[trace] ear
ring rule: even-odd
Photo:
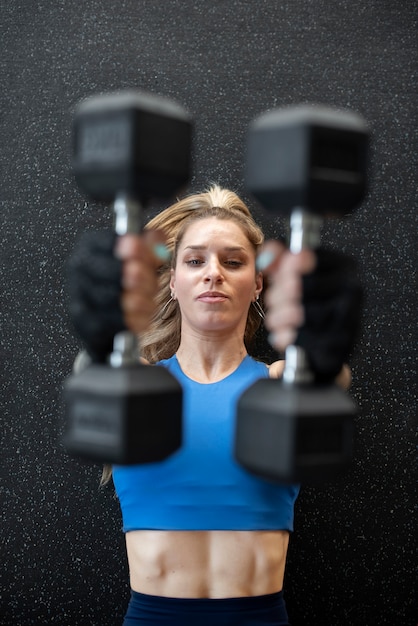
[[[262,272],[258,272],[256,275],[256,282],[255,280],[256,285],[255,298],[257,298],[259,296],[263,289],[263,276]]]
[[[175,289],[175,273],[173,269],[171,269],[170,272],[171,277],[170,280],[170,290],[173,292]]]

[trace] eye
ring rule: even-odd
[[[185,261],[186,265],[191,266],[198,266],[202,264],[203,262],[203,260],[195,258],[191,259],[188,259]]]
[[[233,268],[237,268],[243,265],[243,262],[239,260],[233,259],[227,259],[225,262],[226,265]]]

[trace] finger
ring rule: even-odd
[[[142,261],[143,260],[126,260],[123,265],[122,278],[122,285],[125,290],[130,290],[138,288],[149,296],[154,295],[157,288],[158,283],[155,269]]]
[[[284,352],[289,345],[294,345],[297,335],[296,331],[289,329],[278,332],[274,332],[269,335],[268,340],[270,344],[273,348],[279,352]]]
[[[276,277],[275,281],[270,281],[270,284],[265,293],[264,298],[265,303],[268,308],[280,307],[284,303],[288,301],[302,301],[303,284],[300,275],[289,273],[284,273],[282,277]]]
[[[278,268],[279,276],[282,277],[287,274],[292,274],[300,276],[313,272],[316,266],[316,258],[315,253],[311,250],[306,249],[296,254],[286,251],[282,256],[280,264]],[[274,267],[271,273],[274,278]]]
[[[138,292],[123,292],[121,299],[121,303],[125,324],[133,333],[142,332],[148,329],[151,321],[154,315],[155,309],[153,299],[151,299]]]
[[[124,321],[126,326],[132,333],[140,335],[145,332],[149,329],[152,318],[148,316],[144,315],[139,316],[135,314],[136,315],[124,314]]]
[[[167,259],[167,251],[163,245],[164,235],[158,231],[150,231],[141,236],[133,235],[127,235],[120,237],[116,245],[116,253],[119,259],[123,260],[122,275],[122,284],[124,288],[128,290],[140,287],[147,296],[154,296],[157,285],[156,271],[162,264],[161,258],[163,254]]]
[[[131,258],[136,258],[140,257],[144,246],[143,238],[139,235],[128,234],[118,237],[115,244],[115,256],[121,260],[125,260]]]
[[[140,259],[150,264],[154,269],[158,269],[162,263],[167,263],[170,258],[170,254],[165,245],[165,235],[160,231],[151,230],[139,235],[125,235],[118,238],[115,248],[115,254],[120,260],[125,261],[129,259]]]
[[[305,319],[304,308],[296,302],[290,302],[280,308],[277,308],[267,313],[265,322],[267,329],[275,333],[280,333],[287,329],[296,331],[304,323]]]

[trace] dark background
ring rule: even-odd
[[[68,459],[59,442],[62,425],[62,385],[79,347],[67,322],[64,292],[64,265],[78,235],[86,229],[110,224],[110,211],[87,201],[75,187],[70,171],[72,109],[80,99],[91,94],[136,87],[174,98],[189,109],[196,121],[194,175],[189,190],[196,192],[213,180],[244,194],[270,234],[282,234],[283,224],[260,212],[243,190],[244,137],[250,120],[271,107],[312,101],[352,109],[364,115],[372,130],[371,185],[369,196],[355,215],[325,228],[324,241],[357,257],[366,293],[362,333],[352,360],[354,378],[352,393],[362,410],[356,422],[356,460],[348,476],[325,486],[304,488],[298,502],[286,580],[286,596],[292,625],[351,626],[415,626],[418,620],[416,605],[416,477],[413,438],[416,427],[416,188],[417,158],[417,4],[411,0],[261,0],[237,1],[215,0],[84,0],[0,0],[0,38],[1,363],[1,490],[0,621],[1,625],[58,624],[63,626],[120,625],[129,593],[119,509],[112,488],[98,489],[99,467]]]

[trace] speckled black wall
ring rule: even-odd
[[[291,103],[317,102],[351,108],[363,114],[373,130],[370,196],[356,215],[343,223],[326,226],[325,240],[357,256],[367,293],[362,336],[352,362],[354,374],[353,394],[362,409],[356,424],[357,441],[355,465],[346,479],[319,488],[304,488],[299,501],[286,581],[287,602],[293,625],[349,626],[415,626],[418,619],[414,595],[417,585],[414,555],[416,546],[414,432],[416,425],[416,299],[417,49],[417,5],[411,0],[339,0],[254,0],[244,1],[210,0],[83,0],[2,0],[0,7],[0,69],[1,371],[1,487],[0,621],[1,625],[58,624],[62,626],[120,624],[129,592],[118,506],[111,489],[98,490],[99,468],[68,459],[58,442],[62,415],[61,387],[79,347],[67,324],[63,290],[63,265],[80,231],[110,222],[110,213],[85,201],[74,186],[69,170],[71,118],[74,105],[88,94],[136,86],[172,97],[187,107],[196,119],[194,178],[189,189],[196,190],[213,180],[242,192],[242,169],[245,132],[250,119],[269,108]],[[272,234],[279,231],[260,215]]]

